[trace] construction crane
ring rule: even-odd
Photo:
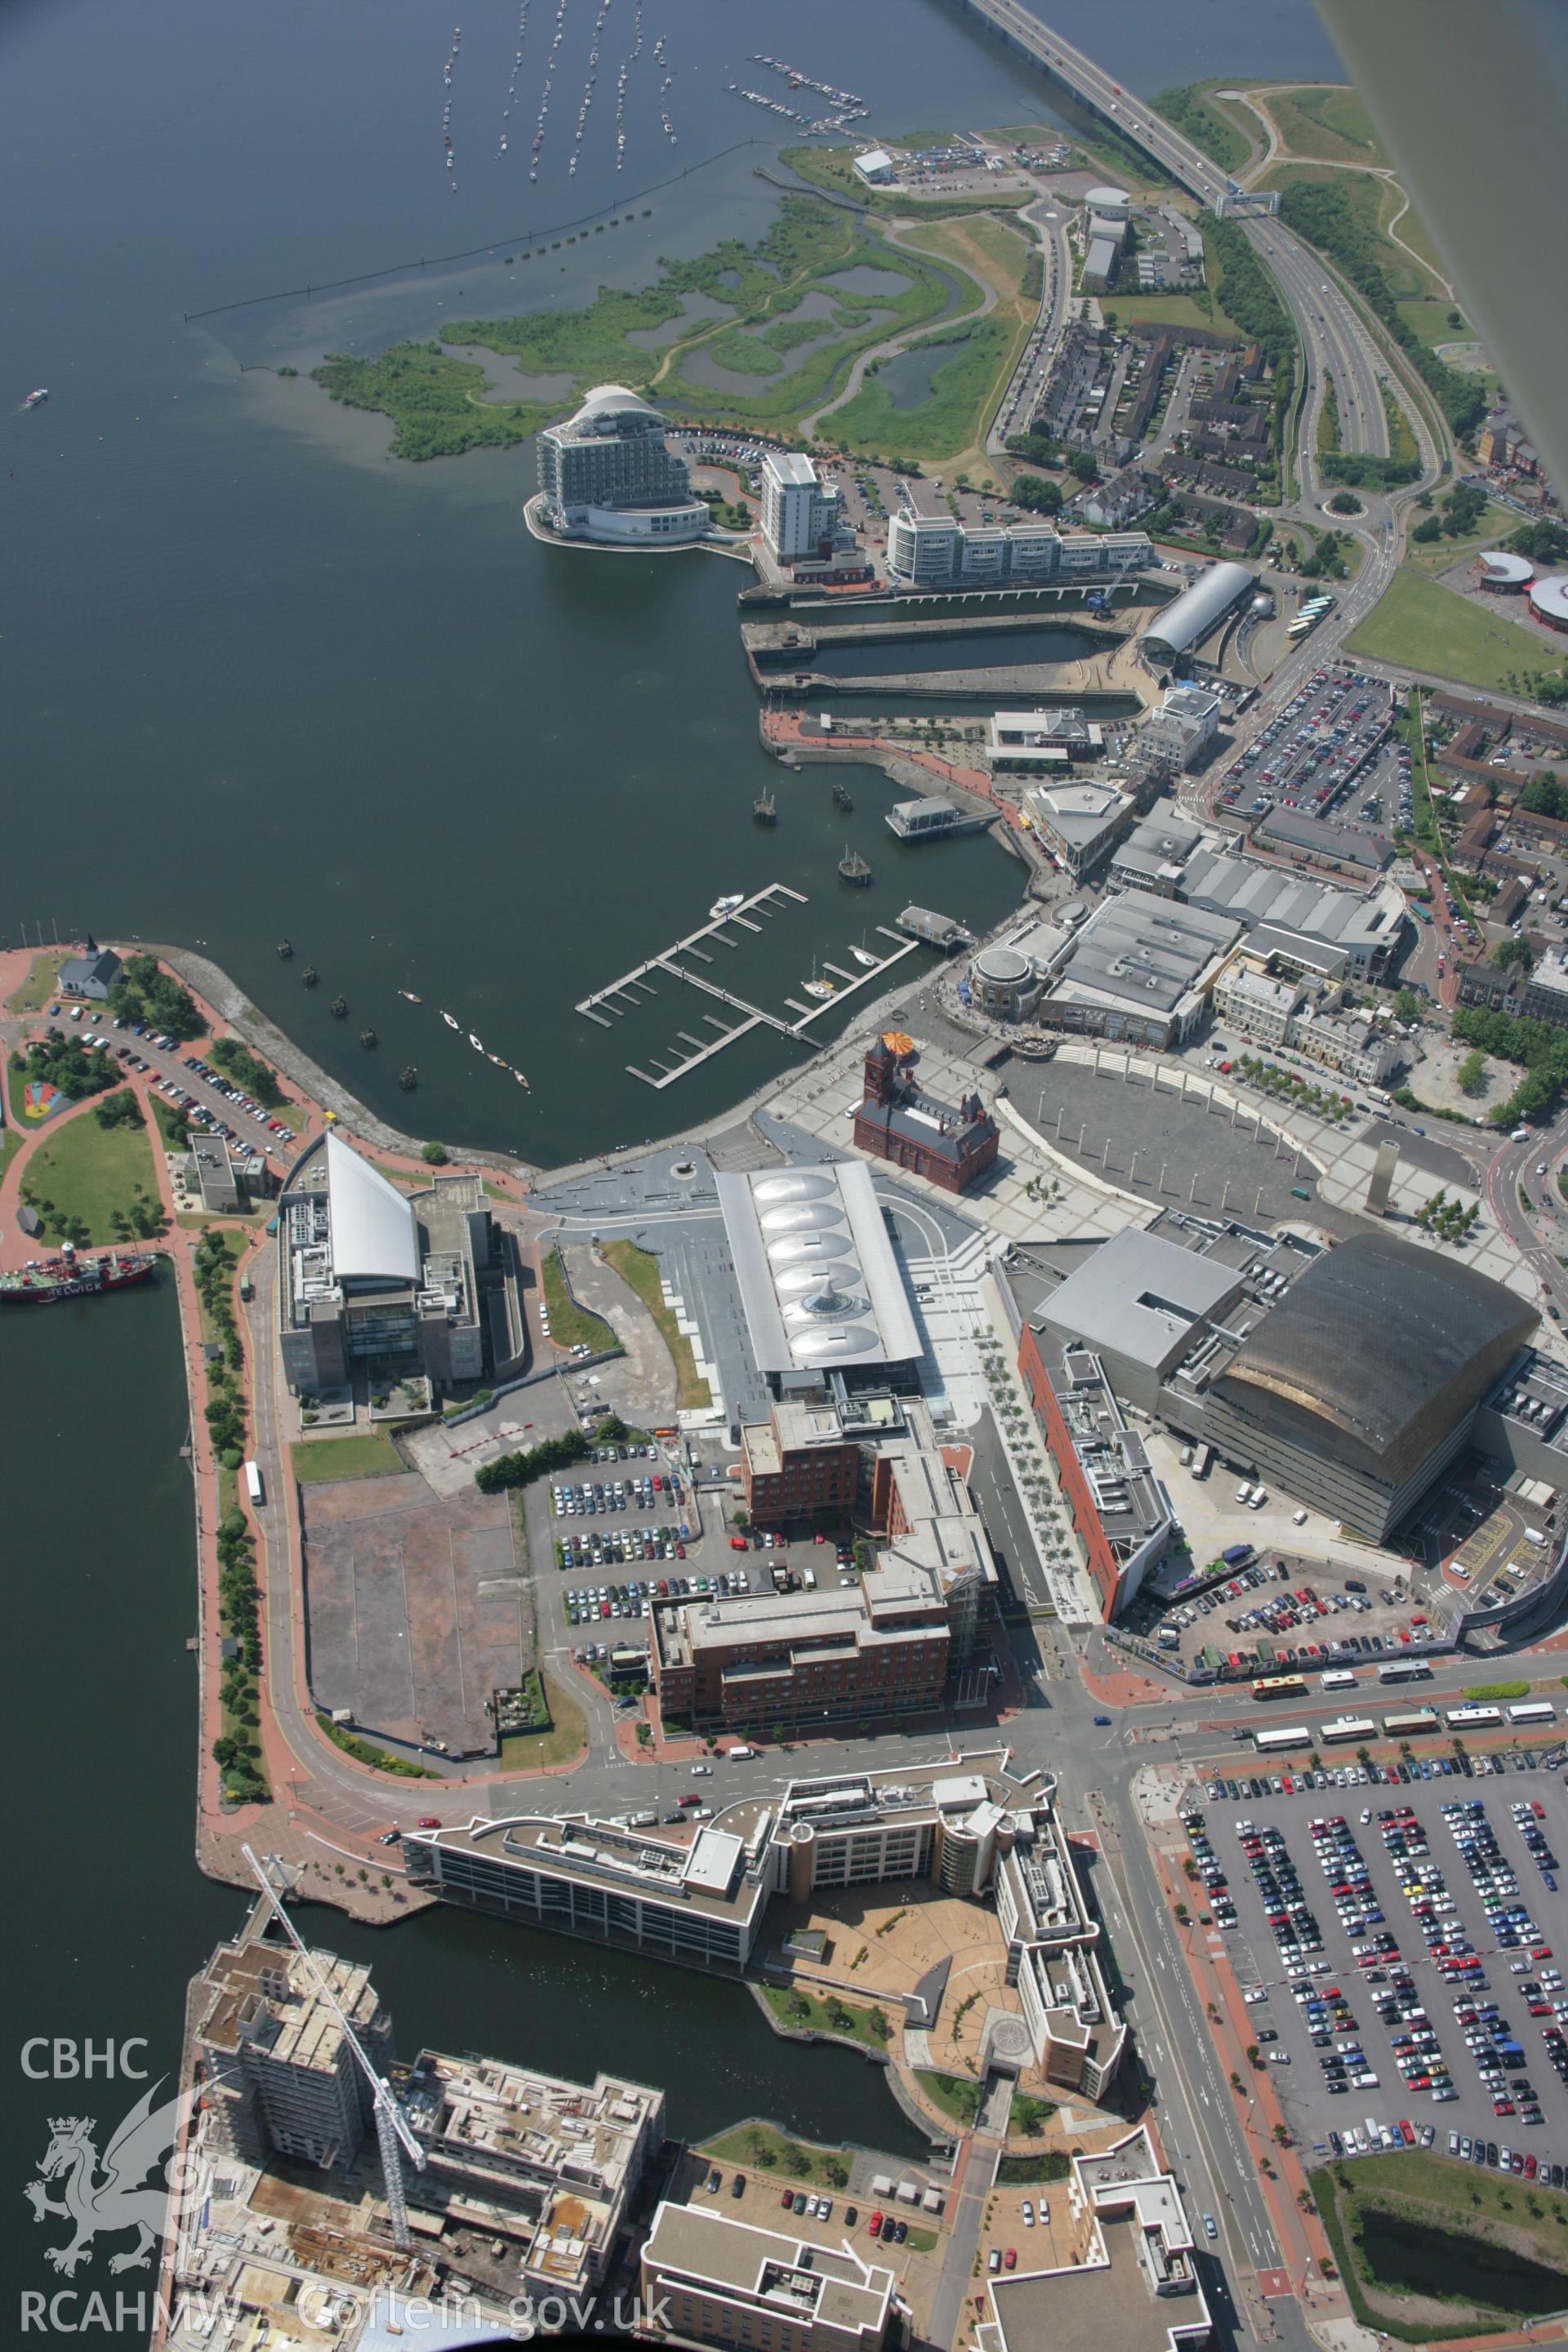
[[[312,1977],[317,1992],[335,2015],[351,2050],[370,2084],[388,2210],[395,2243],[401,2252],[408,2250],[410,2240],[402,2165],[405,2153],[418,2172],[426,2168],[425,2151],[405,2119],[393,2092],[360,2041],[316,1960],[298,1933],[266,1868],[247,1843],[241,1849],[273,1914]],[[267,1859],[283,1872],[279,1858],[271,1854]]]

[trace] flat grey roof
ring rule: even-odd
[[[1240,922],[1226,916],[1134,888],[1105,901],[1082,929],[1059,970],[1058,982],[1071,994],[1089,993],[1152,1013],[1170,1014],[1195,985],[1208,967],[1239,936]]]
[[[818,479],[815,462],[804,452],[768,452],[763,460],[763,468],[772,474],[782,485],[815,486]]]
[[[1339,824],[1288,810],[1276,809],[1264,819],[1258,830],[1264,837],[1289,842],[1310,849],[1315,853],[1380,871],[1394,860],[1394,845],[1386,837],[1365,830]]]
[[[1182,875],[1180,888],[1187,904],[1235,915],[1251,929],[1261,924],[1316,940],[1346,945],[1360,941],[1371,948],[1389,941],[1403,923],[1403,900],[1395,890],[1381,887],[1368,897],[1202,846],[1192,855]]]
[[[1140,2263],[1137,2247],[1139,2216],[1131,2210],[1100,2219],[1108,2262],[990,2281],[990,2294],[1005,2352],[1035,2352],[1035,2347],[1049,2345],[1053,2352],[1101,2352],[1110,2344],[1120,2352],[1168,2352],[1173,2330],[1207,2330],[1209,2315],[1201,2295],[1155,2297]]]
[[[831,1365],[913,1361],[921,1355],[921,1342],[868,1166],[858,1161],[717,1175],[716,1184],[755,1364],[764,1373],[820,1370]]]
[[[1032,788],[1029,800],[1065,841],[1076,843],[1092,843],[1115,823],[1131,804],[1127,796],[1114,787],[1090,782],[1060,784],[1044,783]]]
[[[1101,1348],[1159,1370],[1187,1347],[1194,1323],[1215,1318],[1242,1290],[1242,1277],[1236,1269],[1143,1230],[1129,1227],[1106,1243],[1040,1306],[1039,1319],[1097,1349]]]

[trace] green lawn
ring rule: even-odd
[[[618,1349],[620,1344],[609,1324],[578,1305],[567,1289],[559,1251],[552,1248],[542,1259],[542,1296],[551,1324],[551,1337],[557,1346],[569,1349],[582,1343],[595,1350]]]
[[[47,951],[35,957],[26,979],[6,1002],[6,1011],[18,1013],[41,1011],[54,999],[60,965],[74,953],[69,948]]]
[[[815,2031],[833,2033],[860,2042],[872,2050],[886,2052],[892,2042],[892,2021],[886,2010],[879,2011],[889,2031],[877,2032],[870,2010],[848,2001],[837,2002],[838,2015],[834,2017],[835,2000],[814,1995],[804,1986],[787,1988],[765,1985],[759,1987],[765,2003],[783,2027],[797,2032]],[[804,2004],[804,2015],[794,2004]]]
[[[1331,85],[1304,88],[1287,95],[1273,95],[1264,101],[1279,124],[1283,140],[1296,153],[1331,162],[1382,163],[1386,161],[1373,128],[1358,94],[1350,87]]]
[[[321,1438],[293,1444],[289,1449],[292,1474],[299,1484],[331,1482],[405,1472],[407,1467],[384,1431],[365,1434]]]
[[[542,1769],[566,1761],[577,1755],[585,1744],[584,1720],[581,1708],[558,1682],[547,1675],[542,1676],[552,1720],[548,1732],[522,1733],[502,1738],[500,1745],[500,1765],[503,1771],[526,1771]]]
[[[697,2153],[716,2162],[776,2172],[782,2181],[804,2188],[843,2188],[848,2184],[847,2162],[840,2151],[788,2137],[770,2124],[760,2121],[738,2126],[701,2144]]]
[[[1382,599],[1345,643],[1347,651],[1375,660],[1383,660],[1479,688],[1507,689],[1510,678],[1541,669],[1551,662],[1551,649],[1526,629],[1491,614],[1405,564],[1400,567]]]
[[[1118,290],[1101,299],[1103,310],[1114,310],[1119,326],[1131,327],[1141,321],[1151,325],[1192,327],[1241,336],[1242,331],[1225,315],[1219,304],[1198,294],[1169,290],[1144,295]]]
[[[917,2071],[916,2079],[932,2103],[953,2120],[965,2126],[972,2125],[977,2112],[983,2086],[973,2078],[933,2071]]]
[[[674,1314],[662,1298],[657,1257],[628,1240],[619,1240],[603,1244],[603,1255],[647,1307],[657,1324],[669,1351],[677,1373],[679,1408],[696,1409],[710,1406],[712,1401],[708,1383],[698,1376],[690,1339],[679,1331]]]
[[[101,1128],[90,1109],[85,1109],[37,1147],[23,1180],[47,1228],[54,1221],[44,1202],[53,1202],[53,1215],[83,1222],[91,1244],[105,1244],[118,1238],[114,1220],[117,1211],[127,1215],[138,1202],[157,1204],[159,1198],[152,1152],[145,1126]]]
[[[1441,296],[1406,298],[1397,304],[1398,310],[1422,341],[1434,348],[1443,343],[1469,341],[1479,340],[1466,322],[1457,327],[1449,324],[1449,313],[1456,306]],[[1410,220],[1407,215],[1399,225],[1399,234],[1409,234]],[[1414,245],[1418,242],[1413,235],[1408,240]]]
[[[1427,574],[1435,575],[1466,556],[1490,546],[1520,525],[1521,517],[1500,505],[1489,503],[1474,531],[1422,544],[1407,544],[1405,561]]]

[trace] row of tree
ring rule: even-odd
[[[1471,432],[1483,421],[1488,403],[1484,378],[1450,368],[1416,334],[1402,314],[1377,257],[1373,238],[1342,187],[1293,179],[1281,193],[1280,219],[1331,259],[1365,299],[1389,334],[1405,350],[1457,434]]]
[[[287,1099],[274,1072],[263,1060],[245,1047],[237,1038],[218,1038],[208,1047],[205,1058],[223,1072],[238,1087],[264,1108],[274,1110]]]
[[[486,1494],[526,1486],[545,1473],[579,1464],[587,1458],[591,1448],[587,1436],[579,1429],[573,1429],[561,1436],[544,1439],[531,1448],[506,1454],[479,1467],[474,1474],[476,1486]]]
[[[235,1505],[222,1516],[217,1532],[219,1622],[223,1634],[238,1643],[236,1654],[223,1661],[221,1696],[233,1727],[214,1742],[213,1754],[224,1775],[225,1794],[236,1801],[267,1801],[271,1795],[260,1758],[258,1691],[262,1653],[253,1530],[244,1512]],[[244,1457],[247,1404],[238,1381],[245,1358],[232,1301],[234,1262],[226,1232],[211,1226],[201,1234],[193,1257],[193,1273],[201,1303],[224,1350],[223,1363],[209,1368],[206,1419],[214,1447],[226,1469],[236,1470]]]

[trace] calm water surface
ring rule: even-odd
[[[530,451],[414,467],[386,459],[387,427],[266,371],[518,306],[522,273],[498,259],[524,235],[591,214],[771,125],[723,89],[765,48],[871,100],[868,134],[1037,118],[1043,89],[943,0],[793,0],[787,25],[762,0],[647,0],[644,52],[628,89],[626,171],[613,170],[613,87],[632,11],[616,0],[576,177],[566,173],[593,12],[570,0],[538,188],[524,168],[552,13],[535,5],[503,162],[495,155],[517,19],[510,0],[468,12],[453,92],[458,194],[447,195],[439,144],[448,24],[416,0],[220,11],[191,0],[79,1],[0,16],[0,140],[13,264],[0,281],[0,519],[8,755],[0,933],[85,927],[201,946],[381,1111],[405,1114],[395,1070],[418,1063],[420,1129],[554,1160],[710,1113],[778,1067],[777,1048],[748,1042],[660,1099],[625,1075],[625,1045],[573,1017],[573,1000],[686,927],[721,891],[782,878],[810,901],[755,951],[755,992],[791,989],[813,960],[918,896],[983,929],[1016,896],[1013,866],[984,839],[901,853],[880,822],[891,788],[867,772],[847,825],[819,778],[782,776],[762,757],[734,623],[742,569],[715,559],[553,558],[521,530]],[[167,1288],[0,1322],[5,1419],[12,1870],[6,1942],[14,2040],[147,2035],[153,2069],[174,2069],[184,1979],[242,1908],[192,1863],[194,1550],[174,1302]],[[664,2079],[680,2131],[758,2109],[819,2134],[909,2144],[893,2103],[847,2054],[785,2055],[736,1990],[442,1914],[374,1937],[321,1914],[322,1939],[373,1958],[403,2036],[592,2072],[600,2063]],[[1137,89],[1205,74],[1331,74],[1334,64],[1307,1],[1062,2],[1053,18]],[[758,147],[641,199],[636,223],[537,263],[529,299],[571,304],[773,217]],[[20,2290],[58,2285],[21,2196],[57,2113],[123,2114],[121,2085],[28,2082],[16,2062],[7,2115],[1,2336]],[[184,324],[187,310],[492,243],[498,257]],[[439,1027],[440,1004],[531,1075],[529,1098]],[[847,900],[831,870],[848,836],[878,868],[874,891]],[[667,34],[677,150],[660,132],[651,50]],[[749,807],[764,779],[779,790],[779,830],[759,835]],[[294,976],[310,957],[325,984],[309,999]],[[10,408],[40,383],[52,399],[32,415]],[[324,1010],[340,989],[353,1009],[345,1031]],[[353,1042],[367,1021],[384,1041],[374,1058]]]
[[[700,919],[717,894],[777,877],[807,894],[758,977],[770,1003],[846,936],[832,865],[845,845],[821,774],[786,784],[777,834],[757,835],[750,804],[774,770],[759,749],[733,604],[748,572],[716,557],[599,558],[541,549],[521,528],[531,449],[414,467],[386,459],[384,421],[334,409],[310,383],[252,371],[434,331],[445,317],[586,299],[599,282],[645,282],[657,259],[765,229],[777,203],[751,147],[646,200],[653,216],[508,269],[520,237],[602,210],[739,141],[773,136],[773,119],[725,92],[784,37],[763,0],[647,0],[644,51],[628,82],[625,171],[614,170],[614,78],[631,38],[631,0],[610,17],[577,174],[567,172],[594,11],[570,0],[537,188],[525,170],[554,12],[535,6],[500,157],[518,12],[493,0],[467,24],[451,93],[458,195],[447,194],[440,139],[448,26],[416,0],[317,11],[296,0],[243,13],[167,0],[130,10],[82,0],[71,8],[14,7],[0,23],[0,132],[26,268],[6,275],[1,403],[47,383],[47,409],[3,417],[5,563],[0,614],[11,680],[11,800],[0,931],[38,922],[204,945],[279,1021],[384,1113],[429,1132],[556,1160],[710,1113],[779,1067],[780,1046],[755,1037],[658,1099],[626,1074],[621,1042],[573,1014],[574,1001]],[[1045,90],[945,0],[802,0],[787,13],[791,61],[870,100],[868,133],[1037,117]],[[1258,12],[1227,0],[1174,13],[1141,0],[1107,11],[1072,0],[1058,19],[1140,86],[1205,70],[1326,70],[1330,58],[1305,0]],[[920,852],[918,896],[984,929],[1016,898],[1015,866],[984,837]],[[185,326],[186,311],[493,241],[481,257],[308,300],[267,302]],[[468,1052],[437,1020],[443,1005],[531,1076],[531,1096]],[[882,849],[890,785],[870,773],[857,785],[858,846]],[[916,889],[883,850],[872,898],[888,921]],[[660,131],[653,39],[667,36],[674,148]],[[422,1082],[412,1108],[395,1077],[412,1060]],[[324,983],[308,998],[296,975],[309,958]],[[333,1024],[325,1003],[341,991],[352,1018]]]

